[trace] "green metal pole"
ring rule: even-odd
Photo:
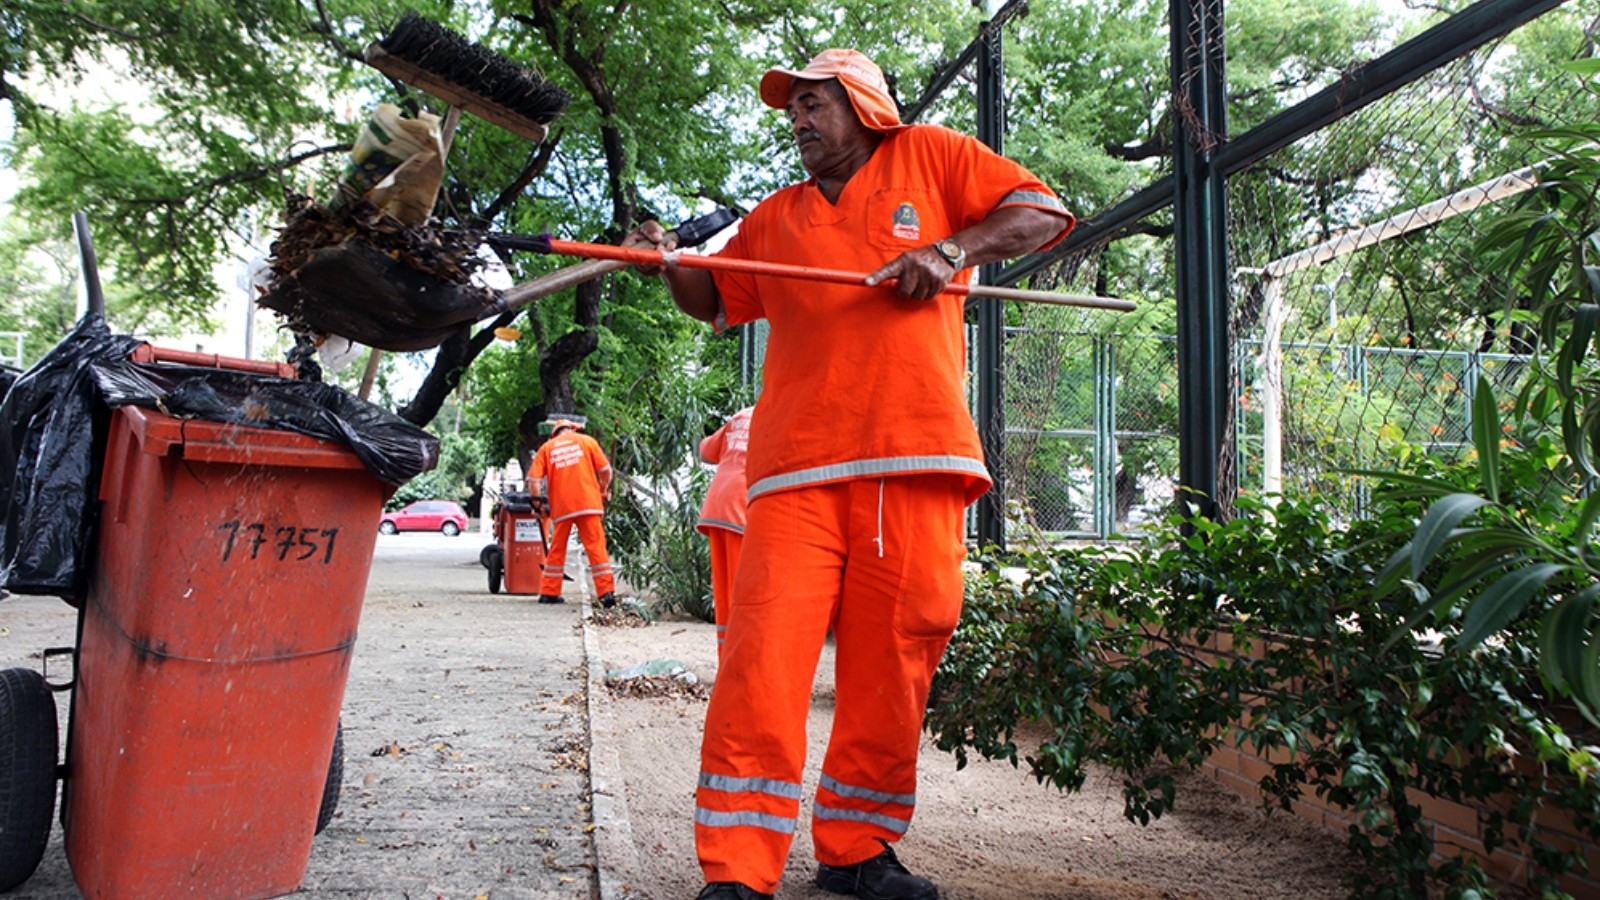
[[[1180,490],[1204,515],[1215,515],[1223,502],[1231,505],[1233,485],[1225,484],[1222,463],[1232,425],[1226,249],[1227,203],[1225,174],[1215,163],[1215,154],[1226,138],[1223,20],[1223,0],[1170,0],[1175,141],[1174,180],[1175,185],[1177,340],[1179,396]]]
[[[1006,445],[1002,387],[1004,327],[1004,305],[996,302],[978,303],[977,316],[978,353],[977,388],[977,423],[993,487],[979,500],[977,508],[978,545],[1005,549],[1005,483]],[[978,138],[997,153],[1003,153],[1002,30],[985,23],[979,28],[982,45],[977,54],[977,122]],[[996,277],[1000,267],[992,263],[980,268],[980,278],[986,284]]]

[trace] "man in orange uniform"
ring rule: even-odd
[[[700,442],[699,455],[703,462],[718,466],[703,503],[697,529],[709,539],[714,613],[719,656],[724,642],[731,601],[732,579],[737,570],[746,520],[748,482],[745,473],[745,461],[750,423],[753,407],[746,407],[739,410],[718,430]]]
[[[542,574],[539,603],[560,603],[566,554],[571,532],[575,524],[589,560],[598,601],[604,608],[615,604],[613,569],[608,555],[601,517],[611,493],[612,469],[597,441],[580,431],[581,425],[567,418],[553,421],[552,435],[536,452],[529,467],[528,484],[531,492],[546,499],[553,528]]]
[[[780,190],[754,208],[721,254],[738,258],[872,273],[859,285],[828,284],[673,266],[659,270],[682,311],[717,327],[768,318],[770,336],[747,460],[750,507],[720,666],[707,714],[696,803],[696,844],[707,884],[700,898],[765,898],[776,890],[797,823],[813,675],[830,629],[836,640],[836,713],[811,820],[821,888],[874,900],[935,900],[936,886],[908,872],[888,846],[905,834],[914,809],[919,738],[929,684],[962,609],[963,510],[991,484],[963,390],[965,355],[962,297],[941,292],[952,280],[969,281],[971,267],[1047,247],[1065,235],[1074,221],[1054,193],[1029,172],[966,136],[938,126],[903,126],[879,67],[855,50],[821,52],[803,71],[767,71],[759,91],[766,105],[785,110],[808,180]],[[646,222],[628,240],[674,249],[658,222]]]

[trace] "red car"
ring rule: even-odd
[[[414,502],[397,511],[384,513],[380,521],[380,533],[390,535],[403,531],[438,531],[448,536],[456,536],[467,527],[468,521],[466,514],[459,504],[451,501],[426,500]]]

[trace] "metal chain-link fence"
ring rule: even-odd
[[[1240,494],[1321,494],[1354,516],[1362,512],[1366,489],[1350,470],[1379,467],[1404,445],[1446,455],[1465,453],[1471,395],[1481,374],[1501,389],[1514,389],[1529,365],[1530,325],[1514,311],[1529,304],[1476,251],[1476,242],[1507,204],[1537,183],[1540,158],[1527,134],[1531,127],[1600,117],[1578,82],[1515,50],[1560,36],[1573,46],[1544,50],[1544,59],[1592,55],[1593,13],[1571,4],[1544,17],[1565,17],[1565,29],[1541,19],[1270,155],[1230,179],[1231,337],[1236,373],[1235,451]],[[1139,225],[1151,237],[1118,235],[1035,276],[1033,286],[1080,292],[1140,294],[1141,312],[1125,317],[1053,307],[1017,308],[1005,348],[1007,534],[1012,541],[1124,535],[1172,506],[1178,478],[1178,379],[1169,255],[1145,247],[1145,266],[1130,276],[1126,260],[1107,266],[1110,254],[1130,255],[1122,241],[1153,242],[1170,231],[1170,213],[1162,211]]]

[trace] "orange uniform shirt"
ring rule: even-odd
[[[751,435],[747,463],[750,499],[771,491],[858,478],[921,472],[949,472],[964,476],[968,503],[986,491],[990,482],[964,390],[966,351],[962,297],[950,293],[919,301],[902,300],[892,289],[718,272],[713,274],[723,303],[718,327],[767,318],[772,326],[764,364],[763,391],[756,408],[761,427]],[[869,273],[902,253],[971,227],[1002,206],[1027,206],[1062,213],[1062,230],[1047,246],[1063,238],[1074,222],[1054,193],[1028,171],[967,136],[938,126],[916,126],[886,135],[866,165],[847,182],[836,206],[823,196],[814,178],[778,191],[753,210],[721,253],[733,257]],[[970,282],[971,269],[961,272],[956,280]]]
[[[708,489],[697,525],[699,531],[706,533],[717,527],[742,534],[745,528],[748,486],[745,460],[753,407],[747,407],[738,411],[714,433],[701,441],[698,453],[703,461],[718,466]]]
[[[529,487],[540,491],[550,500],[552,521],[558,521],[582,515],[602,515],[604,506],[602,491],[611,481],[611,466],[597,441],[587,435],[574,431],[568,431],[547,440],[534,455],[528,474]]]

